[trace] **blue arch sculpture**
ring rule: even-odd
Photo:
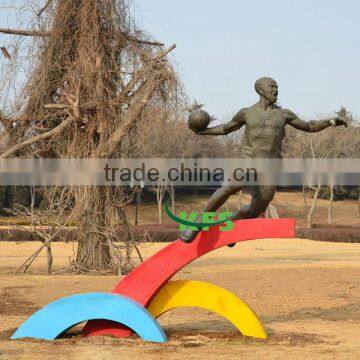
[[[54,340],[67,330],[79,323],[89,320],[98,319],[110,320],[124,325],[128,327],[138,334],[144,340],[154,342],[166,342],[167,338],[162,328],[147,310],[135,301],[127,297],[115,294],[101,293],[90,293],[86,294],[79,294],[62,298],[49,304],[36,312],[21,325],[13,335],[11,339],[28,338],[34,338],[48,340]]]

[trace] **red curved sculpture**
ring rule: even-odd
[[[178,240],[170,244],[158,252],[141,264],[119,282],[112,292],[127,296],[146,307],[163,285],[167,282],[180,270],[189,263],[205,254],[219,248],[233,243],[250,240],[270,238],[291,238],[295,237],[295,219],[250,219],[235,221],[233,230],[225,232],[221,232],[218,226],[212,228],[206,232],[201,232],[195,240],[190,245]],[[84,328],[84,332],[89,336],[93,336],[109,334],[119,337],[126,337],[132,334],[130,330],[108,321],[97,320],[93,320],[88,322]]]

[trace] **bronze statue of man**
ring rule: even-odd
[[[342,119],[338,117],[320,121],[312,121],[306,122],[302,120],[290,110],[282,108],[276,105],[278,94],[278,86],[275,80],[268,77],[264,77],[256,81],[255,88],[260,97],[259,101],[250,107],[241,109],[228,123],[199,131],[189,126],[189,128],[199,135],[226,135],[239,129],[245,125],[245,140],[244,155],[249,158],[281,158],[282,148],[282,143],[285,136],[285,126],[289,125],[299,130],[307,132],[319,132],[331,126],[346,126],[346,122]],[[252,197],[250,205],[243,207],[233,214],[232,220],[255,218],[265,211],[275,196],[276,186],[262,186],[251,186],[251,193]],[[241,190],[242,185],[227,185],[221,187],[213,194],[208,203],[203,210],[203,212],[211,212],[215,211],[225,203],[230,196]],[[181,232],[181,238],[183,242],[190,243],[195,239],[199,231],[188,230]]]

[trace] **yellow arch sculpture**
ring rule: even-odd
[[[263,339],[267,339],[267,334],[258,318],[248,305],[232,293],[218,286],[209,283],[197,281],[186,281],[175,281],[167,283],[158,293],[153,299],[148,307],[149,312],[156,318],[170,310],[179,307],[197,307],[206,309],[214,312],[227,319],[245,336]]]

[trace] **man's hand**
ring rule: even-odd
[[[332,121],[330,121],[333,126],[343,126],[347,127],[348,126],[347,122],[344,118],[340,117],[336,117],[334,118],[330,120]]]

